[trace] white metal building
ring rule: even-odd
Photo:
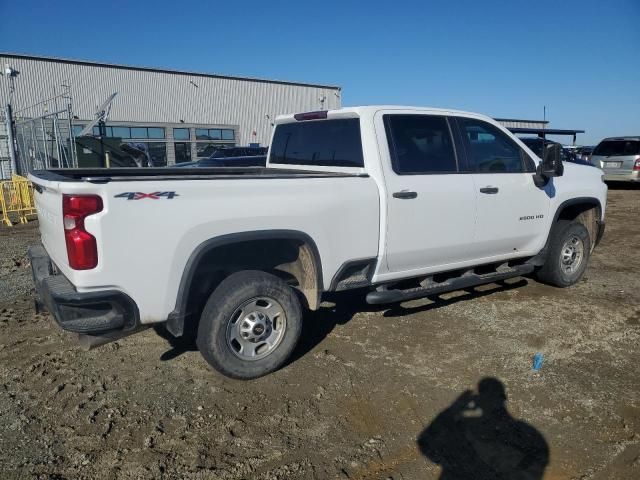
[[[72,122],[76,132],[94,118],[97,107],[111,94],[116,92],[107,124],[107,135],[137,142],[143,142],[168,164],[204,157],[214,147],[220,145],[268,145],[274,116],[286,113],[337,108],[341,106],[341,87],[180,71],[156,68],[130,66],[26,55],[0,53],[0,65],[4,71],[7,65],[20,73],[13,79],[14,90],[11,95],[7,76],[0,77],[0,105],[4,106],[10,102],[17,117],[33,118],[63,106],[58,103],[68,103],[67,96],[71,98]],[[46,101],[58,95],[58,99]]]

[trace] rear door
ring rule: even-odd
[[[409,273],[417,274],[445,269],[450,265],[472,259],[473,255],[470,249],[473,242],[475,222],[475,193],[472,176],[458,174],[458,160],[449,122],[445,116],[410,113],[380,113],[376,117],[376,131],[385,133],[378,136],[387,196],[387,227],[385,251],[388,270],[391,276],[405,276]]]
[[[606,175],[611,177],[612,179],[616,176],[629,176],[633,173],[633,169],[637,160],[640,159],[640,140],[636,139],[608,139],[601,142],[594,150],[591,160],[592,164],[602,169]]]
[[[537,253],[546,239],[546,217],[549,212],[550,199],[547,188],[541,189],[534,185],[532,175],[535,170],[535,163],[519,145],[506,133],[496,126],[482,120],[464,117],[456,117],[457,126],[466,155],[467,170],[471,173],[475,190],[478,196],[477,207],[477,221],[473,251],[478,258],[488,261],[496,257],[515,256]]]

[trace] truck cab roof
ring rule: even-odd
[[[449,115],[464,116],[481,119],[496,123],[494,119],[481,114],[459,110],[443,108],[395,105],[370,105],[366,106],[355,106],[315,112],[304,112],[310,114],[315,113],[326,112],[326,118],[341,118],[373,116],[377,111],[415,111],[415,113]],[[276,117],[276,123],[285,123],[297,121],[301,121],[300,117],[301,113],[280,115]]]

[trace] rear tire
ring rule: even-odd
[[[585,272],[590,257],[591,243],[588,231],[584,225],[578,222],[566,220],[560,220],[552,226],[545,264],[537,272],[536,276],[541,281],[562,288],[573,285],[579,281]]]
[[[294,290],[278,277],[261,271],[241,271],[231,275],[221,282],[210,296],[204,308],[198,328],[197,343],[200,352],[207,362],[219,372],[229,377],[239,379],[253,379],[275,371],[285,363],[293,351],[300,337],[302,326],[302,312],[299,300]]]

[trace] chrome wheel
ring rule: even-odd
[[[560,266],[563,272],[567,274],[574,274],[580,267],[584,257],[584,244],[581,238],[576,235],[571,235],[564,244],[561,250]]]
[[[269,297],[256,297],[246,302],[236,309],[230,319],[226,331],[227,343],[233,353],[243,360],[253,361],[261,359],[273,352],[278,346],[284,336],[286,328],[286,317],[283,307],[275,300]]]

